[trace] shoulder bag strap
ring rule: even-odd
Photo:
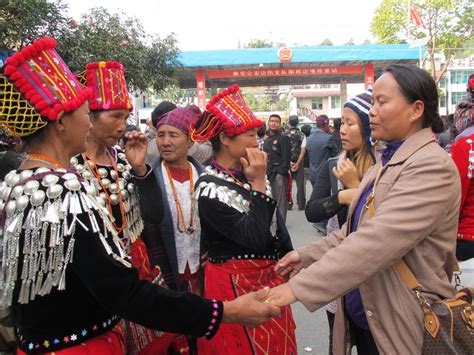
[[[408,266],[402,258],[401,260],[397,261],[394,266],[403,282],[405,283],[407,287],[413,290],[420,289],[421,286],[416,278]],[[377,173],[375,181],[373,186],[372,191],[367,200],[366,205],[367,210],[368,208],[369,217],[372,218],[375,214],[375,204],[374,199],[376,186],[382,174],[383,168],[384,167],[380,167]]]
[[[415,276],[406,263],[402,258],[394,264],[394,266],[399,274],[401,279],[405,283],[407,287],[413,290],[421,290],[421,286]],[[376,186],[382,174],[383,169],[382,167],[378,170],[377,174],[372,191],[367,200],[366,205],[370,218],[372,218],[375,214],[375,204],[374,199]],[[454,272],[460,272],[460,266],[456,259],[454,266]]]

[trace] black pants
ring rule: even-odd
[[[306,203],[306,192],[305,185],[306,185],[305,181],[304,166],[300,164],[296,172],[291,172],[293,180],[296,184],[297,191],[296,195],[297,197],[297,201],[298,209],[300,210],[304,210]]]
[[[378,355],[379,353],[371,332],[366,330],[359,327],[348,317],[349,321],[350,331],[352,343],[356,345],[358,355]]]
[[[456,256],[459,261],[465,261],[474,258],[474,241],[466,240],[459,240],[458,238],[457,242],[456,251]]]
[[[284,221],[286,222],[287,213],[288,207],[288,175],[284,176],[280,174],[277,174],[273,182],[271,182],[271,186],[273,198],[277,203],[277,205],[282,216]]]
[[[329,355],[332,355],[333,353],[332,349],[333,343],[332,339],[333,337],[333,329],[335,317],[335,314],[326,310],[327,320],[328,318],[329,332]]]

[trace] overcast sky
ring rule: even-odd
[[[103,6],[111,12],[124,12],[139,19],[148,33],[157,33],[164,36],[174,32],[179,42],[179,48],[184,51],[189,50],[233,49],[238,47],[239,41],[242,45],[254,38],[258,38],[285,43],[289,46],[306,44],[317,45],[325,38],[330,38],[334,44],[343,44],[351,38],[359,45],[366,39],[374,40],[370,33],[370,24],[376,7],[380,4],[381,0],[356,1],[352,0],[314,0],[310,1],[296,0],[287,1],[249,0],[232,1],[190,0],[182,1],[174,0],[63,0],[69,7],[69,15],[77,20],[93,6]]]

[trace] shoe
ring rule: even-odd
[[[293,204],[288,204],[287,210],[292,210],[293,206]]]
[[[304,211],[305,210],[305,206],[303,207],[298,207],[299,212],[300,211]]]

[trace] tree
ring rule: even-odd
[[[344,44],[345,45],[355,45],[354,39],[352,38],[350,38],[349,41]]]
[[[428,36],[428,42],[426,46],[428,59],[430,63],[433,77],[437,84],[446,71],[454,56],[465,43],[473,38],[473,24],[474,8],[472,0],[441,0],[411,1],[418,11],[426,27],[425,32],[408,18],[408,0],[383,0],[381,5],[377,9],[371,27],[371,31],[380,43],[402,43],[417,38]],[[445,62],[438,72],[436,69],[434,56],[438,53],[442,53],[445,57]]]
[[[370,45],[371,43],[372,42],[368,39],[365,39],[362,43],[362,45]]]
[[[18,50],[35,40],[47,36],[57,38],[70,29],[70,20],[65,14],[68,5],[61,4],[61,0],[48,1],[46,0],[2,0],[2,4],[0,7],[0,49]]]
[[[196,89],[182,89],[176,85],[170,85],[163,89],[158,92],[158,97],[162,100],[170,101],[180,106],[184,106],[188,105],[193,104],[194,100],[196,97]],[[209,93],[208,92],[206,96],[209,97]]]
[[[282,42],[276,42],[274,46],[276,48],[280,48],[287,47],[286,43]]]
[[[248,44],[244,45],[244,48],[272,48],[274,43],[265,39],[252,39]]]
[[[158,91],[171,84],[176,82],[174,75],[176,69],[180,64],[177,59],[179,52],[174,34],[161,38],[157,35],[150,35],[146,34],[140,22],[134,18],[129,18],[122,14],[110,14],[105,8],[94,8],[87,14],[83,15],[79,23],[69,18],[66,14],[67,6],[61,3],[61,0],[3,0],[0,10],[0,33],[1,37],[0,52],[5,49],[18,50],[36,39],[47,36],[58,39],[58,51],[73,72],[79,72],[84,70],[87,63],[94,61],[113,60],[121,62],[125,67],[125,76],[130,89],[137,91],[144,91],[151,88]]]
[[[472,36],[471,35],[471,39],[467,40],[464,44],[463,48],[457,53],[457,57],[462,58],[466,58],[474,54],[474,37]]]
[[[59,38],[58,43],[58,50],[72,71],[79,72],[85,69],[86,64],[93,61],[117,61],[123,64],[125,68],[125,76],[130,89],[141,92],[151,88],[158,91],[175,82],[173,77],[175,70],[179,65],[177,58],[179,52],[176,46],[176,40],[173,33],[162,40],[158,35],[151,36],[146,34],[140,22],[134,18],[129,18],[122,14],[111,14],[104,8],[92,8],[89,14],[84,14],[79,22],[70,31]]]
[[[320,45],[323,46],[332,46],[333,44],[333,43],[329,38],[325,38],[321,43]]]

